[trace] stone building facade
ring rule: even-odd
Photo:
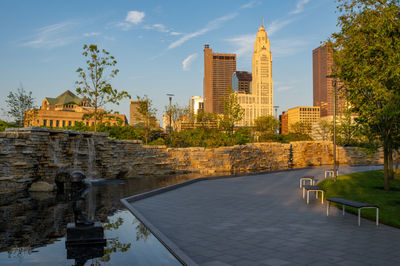
[[[61,128],[70,126],[74,126],[77,122],[81,122],[88,126],[94,126],[94,117],[83,119],[84,115],[94,111],[94,110],[84,98],[80,98],[70,91],[68,90],[55,98],[46,97],[42,102],[40,109],[36,110],[29,110],[25,112],[24,124],[26,127],[33,126],[37,126]],[[107,122],[113,125],[119,124],[126,125],[127,121],[125,115],[119,114],[111,114],[103,119],[103,122]],[[97,109],[101,112],[104,109]]]
[[[238,126],[252,126],[254,121],[258,117],[268,115],[273,115],[273,90],[272,67],[272,56],[270,48],[270,43],[263,24],[258,30],[255,43],[254,44],[254,50],[252,58],[252,78],[251,93],[249,94],[238,93],[238,100],[244,111],[244,118],[238,124]]]

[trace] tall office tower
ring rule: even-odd
[[[243,107],[245,112],[243,120],[238,123],[238,126],[243,126],[245,125],[252,126],[257,117],[268,115],[273,115],[273,90],[272,67],[272,55],[270,49],[270,43],[263,24],[258,30],[256,37],[252,59],[252,85],[250,94],[238,94],[239,104]]]
[[[332,73],[332,67],[334,66],[332,50],[331,46],[329,44],[325,44],[313,50],[313,106],[320,106],[321,117],[329,116],[333,116],[334,104],[334,78],[329,77]],[[342,109],[345,105],[345,100],[337,95],[337,112],[338,114],[342,113]],[[340,85],[340,82],[337,83],[337,89]]]
[[[207,43],[204,47],[204,75],[203,86],[204,106],[204,110],[207,112],[223,113],[223,102],[225,98],[229,95],[232,85],[232,76],[236,69],[236,54],[229,54],[213,53],[211,49]]]

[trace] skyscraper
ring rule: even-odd
[[[229,54],[213,53],[211,49],[207,43],[204,47],[204,75],[203,86],[204,106],[204,110],[207,112],[223,113],[223,102],[225,98],[229,95],[232,85],[232,76],[236,69],[236,54]]]
[[[329,116],[333,116],[334,104],[334,84],[333,86],[334,79],[330,76],[332,73],[332,68],[334,65],[333,59],[332,48],[329,44],[325,44],[313,50],[313,106],[320,106],[321,117]],[[345,100],[337,96],[337,111],[339,115],[342,109],[345,105]],[[339,88],[340,84],[338,81],[337,88]]]
[[[270,43],[263,24],[258,30],[256,37],[252,59],[252,86],[249,94],[238,93],[239,104],[241,105],[245,112],[243,120],[238,123],[239,126],[247,125],[252,126],[254,121],[257,117],[268,115],[273,115],[273,90],[272,67],[272,55],[270,49]]]

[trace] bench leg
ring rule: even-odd
[[[344,217],[345,213],[345,205],[342,205],[342,214]]]
[[[322,196],[321,199],[321,203],[323,204],[324,195],[324,191],[321,191]]]
[[[327,216],[329,216],[329,213],[330,203],[328,200],[327,205]]]
[[[307,204],[309,204],[309,192],[311,191],[307,191]]]
[[[303,200],[305,197],[305,188],[303,186]]]
[[[315,191],[316,199],[318,199],[318,191]]]
[[[376,208],[376,226],[380,225],[379,224],[379,208]]]
[[[360,213],[361,209],[359,207],[358,209],[358,226],[360,226]]]

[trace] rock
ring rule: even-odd
[[[30,192],[50,192],[55,190],[55,184],[50,184],[46,182],[42,181],[38,181],[38,182],[32,184],[30,188],[29,189]]]

